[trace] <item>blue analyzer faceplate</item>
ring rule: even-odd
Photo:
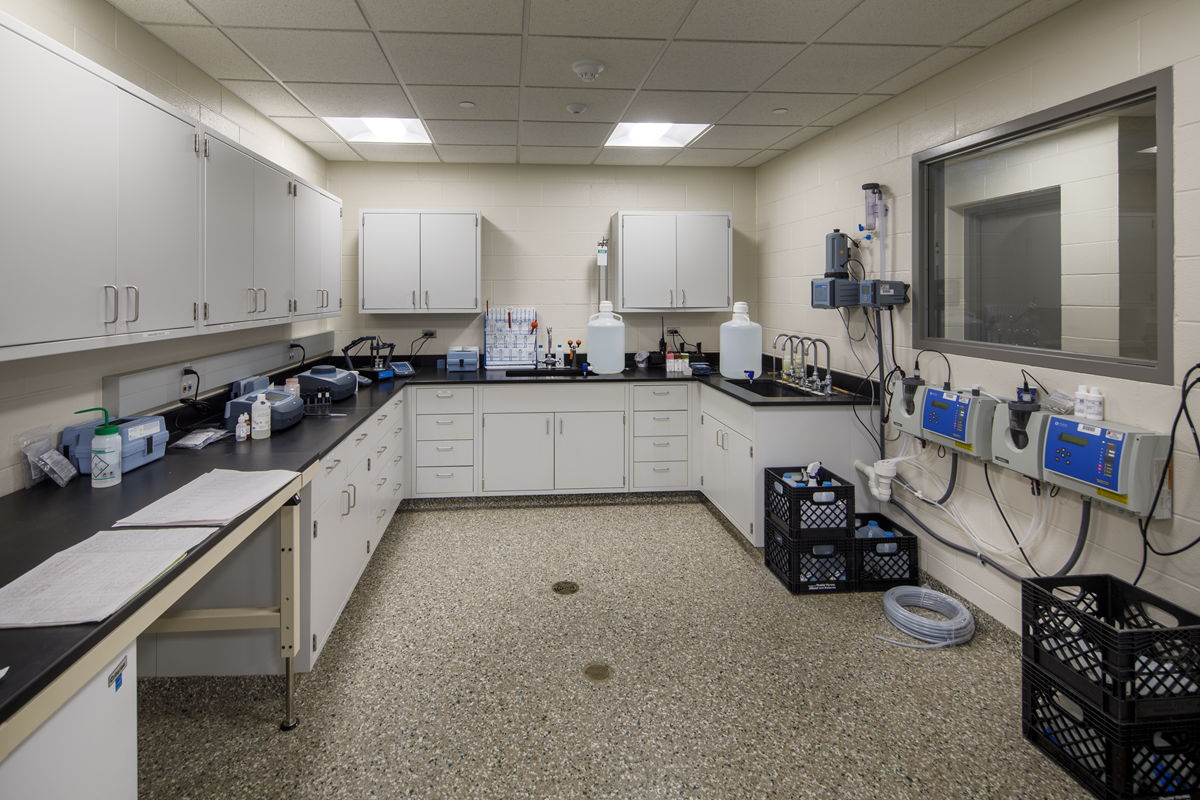
[[[930,389],[926,391],[921,423],[923,429],[960,442],[966,442],[967,419],[971,409],[972,396]]]
[[[1123,450],[1128,438],[1127,434],[1068,418],[1051,417],[1046,436],[1043,465],[1045,471],[1054,472],[1114,492],[1119,492],[1121,459]]]

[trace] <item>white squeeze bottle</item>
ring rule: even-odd
[[[119,485],[122,479],[121,464],[121,456],[122,444],[118,426],[109,424],[109,418],[107,410],[103,408],[91,408],[76,413],[86,413],[92,411],[100,411],[105,415],[104,424],[97,427],[91,444],[91,462],[92,476],[91,483],[93,488],[104,488]]]
[[[269,438],[271,434],[271,411],[270,406],[263,395],[259,395],[253,404],[251,410],[251,438],[255,440]]]
[[[1102,421],[1104,417],[1103,407],[1104,401],[1099,387],[1092,387],[1086,396],[1085,407],[1085,415],[1087,419],[1095,421]]]
[[[1086,405],[1088,394],[1088,387],[1085,385],[1079,385],[1074,397],[1074,415],[1081,418],[1086,416]]]

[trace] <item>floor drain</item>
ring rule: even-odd
[[[570,595],[575,593],[580,589],[576,583],[568,581],[561,581],[556,583],[552,586],[552,590],[557,594],[562,595]]]
[[[612,676],[612,669],[608,665],[600,663],[593,663],[585,666],[583,671],[586,678],[591,681],[597,683],[603,682],[609,680]]]

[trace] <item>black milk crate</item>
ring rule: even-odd
[[[1116,720],[1126,722],[1200,716],[1200,617],[1111,575],[1076,575],[1025,579],[1022,585],[1023,656],[1048,671]]]
[[[788,535],[769,518],[764,520],[764,563],[792,594],[850,592],[855,590],[857,584],[855,571],[854,540],[843,538],[817,539],[797,539]]]
[[[872,538],[854,538],[858,591],[885,591],[896,586],[919,585],[918,538],[910,532],[881,514],[873,513],[859,513],[855,515],[857,527],[863,527],[873,520],[886,531],[892,531],[897,535]]]
[[[1070,687],[1028,660],[1023,660],[1022,671],[1022,734],[1062,767],[1084,787],[1103,800],[1127,800],[1147,798],[1192,798],[1200,789],[1200,718],[1130,723],[1120,722],[1090,704]]]
[[[853,536],[854,512],[855,507],[854,486],[824,467],[820,469],[818,483],[831,482],[833,486],[793,487],[784,482],[782,477],[784,473],[805,474],[806,467],[769,468],[764,471],[765,507],[768,518],[788,536],[818,539]],[[819,503],[816,495],[831,495],[831,499]]]

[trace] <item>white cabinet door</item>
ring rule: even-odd
[[[570,412],[555,414],[554,489],[593,489],[620,488],[625,485],[625,431],[623,412]]]
[[[554,415],[549,413],[516,413],[512,414],[484,414],[483,419],[483,491],[488,492],[501,492],[551,490],[555,488],[555,458]]]
[[[720,421],[710,414],[705,414],[700,428],[702,491],[718,508],[724,509],[726,492],[726,456],[722,444],[722,437],[726,430]]]
[[[726,308],[730,305],[729,282],[731,273],[729,216],[723,215],[680,215],[677,219],[677,272],[678,292],[676,305],[685,308]]]
[[[324,293],[321,309],[322,317],[340,316],[342,307],[342,207],[341,202],[325,195],[319,195],[320,201],[321,251],[321,280],[320,287]]]
[[[360,247],[362,251],[362,268],[360,274],[361,309],[366,312],[378,310],[402,311],[418,309],[424,298],[418,300],[421,280],[421,215],[416,213],[368,213],[361,216]]]
[[[194,327],[193,305],[197,296],[199,261],[199,173],[195,125],[122,91],[120,95],[120,156],[117,285],[121,292],[120,332],[142,332]]]
[[[0,346],[97,336],[115,332],[115,324],[104,325],[118,314],[115,285],[118,165],[118,88],[5,29],[0,29],[0,106],[5,120],[0,128],[0,264],[7,301],[0,317]]]
[[[733,430],[728,430],[722,441],[726,461],[724,510],[736,527],[753,540],[751,528],[754,521],[755,495],[755,473],[752,455],[752,443],[749,439]]]
[[[676,268],[677,256],[676,233],[676,216],[663,214],[659,215],[626,215],[622,218],[620,267],[623,275],[623,308],[671,308],[679,304],[676,294]]]
[[[325,301],[323,282],[323,260],[326,256],[323,250],[324,205],[322,201],[327,200],[322,194],[304,184],[297,184],[294,202],[294,274],[296,309],[294,314],[298,318],[311,318],[321,313]]]
[[[477,216],[473,214],[437,213],[422,213],[420,223],[421,279],[419,305],[426,310],[441,311],[478,310],[477,286],[479,263],[477,248]]]
[[[205,172],[204,279],[205,327],[213,327],[252,319],[255,300],[253,291],[255,246],[255,160],[215,137],[206,137],[204,145],[207,149],[204,164]]]
[[[290,315],[288,305],[293,293],[293,204],[291,176],[254,159],[254,234],[254,268],[253,272],[256,300],[254,319],[271,320],[287,319]]]
[[[345,550],[343,521],[350,515],[351,491],[344,485],[339,485],[321,506],[313,517],[313,522],[310,576],[310,630],[317,639],[313,659],[323,647],[346,597],[344,557]]]
[[[348,596],[353,590],[369,555],[366,548],[371,529],[371,498],[373,494],[372,485],[373,474],[368,467],[369,458],[365,458],[351,473],[346,483],[350,496],[350,505],[349,514],[342,520],[345,534],[342,538],[344,549],[342,556],[343,572],[342,585],[343,597]]]

